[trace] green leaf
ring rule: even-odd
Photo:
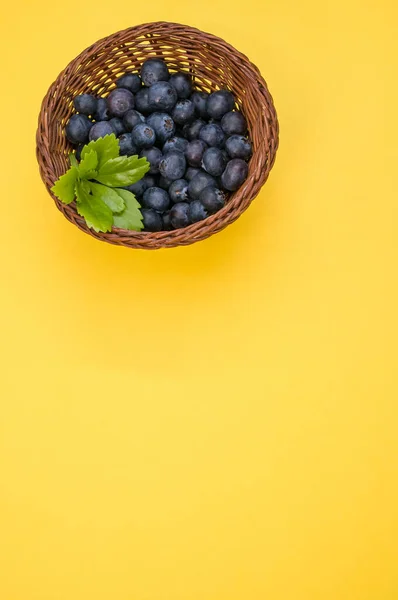
[[[119,156],[120,150],[119,144],[115,134],[110,134],[103,137],[92,141],[83,148],[81,153],[81,157],[83,160],[87,153],[93,150],[97,153],[98,159],[98,166],[99,170],[108,160],[115,158]]]
[[[143,229],[142,216],[140,209],[140,205],[137,201],[133,193],[123,189],[114,189],[124,200],[126,207],[124,211],[120,214],[114,215],[114,227],[131,230],[140,231]]]
[[[78,168],[79,170],[79,174],[81,178],[88,178],[88,176],[92,177],[93,173],[97,167],[98,163],[98,158],[96,150],[91,150],[88,152],[86,152],[80,163]]]
[[[89,183],[92,194],[99,198],[110,208],[113,213],[119,213],[125,209],[125,203],[123,197],[118,194],[117,190],[103,185],[98,183],[90,182]]]
[[[71,166],[78,166],[78,162],[74,153],[69,153],[69,157]]]
[[[84,217],[88,226],[98,232],[102,232],[111,231],[113,222],[112,210],[98,197],[87,193],[87,186],[82,184],[87,182],[78,182],[76,183],[77,205],[77,210],[80,215]]]
[[[57,180],[51,190],[57,198],[66,204],[70,203],[74,200],[75,196],[75,188],[76,182],[78,178],[78,171],[76,167],[72,166],[68,171]]]
[[[150,168],[149,164],[145,157],[141,158],[137,156],[121,156],[108,160],[99,170],[98,175],[95,176],[95,179],[104,184],[113,187],[119,187],[131,185],[141,179]]]

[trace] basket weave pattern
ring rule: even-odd
[[[158,22],[136,26],[113,34],[97,42],[85,50],[64,69],[49,89],[42,103],[37,133],[37,155],[42,179],[60,211],[73,223],[83,231],[103,241],[132,248],[153,249],[191,244],[220,231],[238,218],[256,196],[266,180],[273,165],[278,145],[278,122],[272,99],[265,82],[258,70],[246,57],[220,38],[184,25],[165,22]],[[88,228],[83,218],[77,214],[75,202],[65,206],[49,191],[54,183],[69,167],[68,155],[72,147],[65,136],[65,126],[73,112],[73,99],[77,94],[92,93],[98,96],[106,96],[115,86],[115,81],[123,72],[139,70],[141,64],[148,58],[154,56],[163,57],[171,71],[183,70],[188,72],[194,77],[194,87],[204,91],[214,91],[221,88],[229,88],[234,94],[241,110],[248,122],[249,135],[253,146],[253,155],[249,163],[248,178],[240,188],[230,196],[225,206],[220,211],[204,220],[182,229],[154,233],[129,231],[115,228],[110,233],[97,233]]]

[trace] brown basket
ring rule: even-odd
[[[274,162],[278,144],[278,122],[272,98],[258,69],[246,57],[220,38],[188,26],[166,22],[157,22],[140,25],[118,32],[100,40],[85,50],[71,62],[59,75],[48,91],[43,101],[39,117],[36,152],[42,179],[60,211],[73,223],[83,231],[103,241],[132,248],[149,249],[187,245],[204,239],[220,231],[238,218],[256,196],[267,178]],[[75,202],[68,205],[62,203],[49,191],[54,183],[69,167],[68,154],[72,148],[64,134],[65,125],[73,112],[73,99],[77,94],[90,93],[105,96],[115,87],[115,80],[124,72],[138,70],[145,59],[154,55],[163,56],[171,71],[186,70],[193,75],[195,88],[206,91],[228,88],[233,92],[243,113],[248,121],[249,133],[253,146],[253,155],[249,164],[248,178],[238,191],[232,194],[223,209],[202,221],[181,229],[159,233],[137,232],[114,228],[110,233],[97,233],[88,228],[83,218],[77,214]]]

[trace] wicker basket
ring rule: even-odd
[[[99,239],[113,244],[142,249],[154,249],[190,244],[204,239],[218,232],[237,219],[256,196],[266,180],[273,165],[278,144],[278,122],[272,99],[265,82],[258,70],[246,57],[221,39],[188,26],[166,22],[156,22],[136,26],[113,34],[97,42],[85,50],[71,62],[59,75],[48,91],[42,103],[37,133],[37,155],[42,179],[60,211],[73,223],[83,231]],[[242,111],[248,121],[249,133],[253,146],[253,155],[250,161],[248,177],[240,189],[231,195],[223,209],[204,220],[182,229],[155,233],[130,231],[114,228],[110,233],[95,233],[76,212],[75,202],[68,205],[62,203],[49,191],[54,183],[68,168],[68,157],[71,147],[64,134],[65,125],[73,112],[73,99],[77,94],[88,93],[104,96],[115,87],[115,80],[124,72],[137,70],[145,59],[154,55],[163,57],[172,71],[179,70],[189,71],[194,78],[194,86],[200,90],[211,91],[221,88],[229,88],[235,95]]]

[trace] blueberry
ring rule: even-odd
[[[190,167],[186,170],[185,176],[184,176],[185,178],[188,182],[192,180],[194,176],[198,174],[198,173],[202,171],[198,168]]]
[[[134,144],[132,138],[131,133],[125,133],[120,136],[119,136],[118,140],[120,149],[120,155],[125,155],[129,156],[136,155],[137,153],[137,148]]]
[[[228,159],[225,152],[220,149],[215,147],[211,147],[206,150],[203,155],[202,164],[202,168],[208,173],[213,176],[220,176],[223,172],[226,166]]]
[[[152,209],[141,209],[143,220],[144,230],[152,232],[157,232],[162,230],[162,219],[159,213]]]
[[[175,125],[173,120],[169,114],[162,112],[156,112],[147,117],[147,123],[154,129],[156,136],[158,142],[163,143],[174,135],[175,129]]]
[[[129,90],[133,93],[137,93],[141,87],[141,80],[139,75],[131,73],[127,73],[116,80],[116,86],[119,88],[125,88]]]
[[[96,111],[97,107],[97,98],[89,94],[82,94],[75,97],[73,102],[75,107],[76,111],[82,114],[89,115],[94,115]]]
[[[185,154],[187,160],[190,166],[199,167],[201,164],[204,153],[206,151],[207,147],[206,143],[201,140],[192,140],[188,145],[186,149]]]
[[[179,151],[184,153],[188,145],[188,141],[182,137],[174,136],[167,140],[163,146],[163,153],[166,153],[175,150]]]
[[[153,175],[151,175],[147,174],[143,179],[144,183],[145,181],[146,189],[150,187],[155,187],[157,184],[157,178]]]
[[[233,94],[226,90],[221,90],[211,93],[207,100],[206,109],[209,117],[219,120],[228,112],[233,110],[235,104],[235,100]]]
[[[176,89],[178,97],[184,99],[188,98],[192,93],[192,80],[190,76],[186,73],[182,72],[177,72],[171,76],[169,81],[172,86]]]
[[[199,133],[199,139],[200,139],[210,146],[219,146],[219,148],[223,144],[225,139],[225,135],[219,124],[211,123],[206,125],[202,127]]]
[[[81,158],[81,153],[84,146],[84,144],[79,144],[77,148],[76,147],[75,155],[76,159],[80,162]]]
[[[149,89],[147,88],[141,88],[137,93],[135,96],[135,105],[137,110],[141,113],[145,115],[150,113],[151,112],[148,99]]]
[[[203,205],[199,200],[195,200],[189,204],[189,218],[192,224],[193,223],[200,221],[204,219],[208,216],[208,214]]]
[[[194,120],[195,116],[195,111],[194,104],[188,99],[178,100],[174,107],[171,114],[175,123],[178,125],[184,125],[189,123]]]
[[[199,199],[200,193],[201,195],[202,190],[209,186],[217,187],[216,180],[212,176],[201,170],[198,174],[193,177],[189,183],[188,188],[188,193],[191,199]]]
[[[166,63],[162,59],[150,58],[143,63],[141,67],[141,78],[145,86],[151,86],[157,82],[162,81],[168,81],[170,76]]]
[[[221,190],[213,186],[208,186],[202,190],[199,196],[199,200],[209,214],[213,214],[219,210],[224,206],[225,202],[225,193]]]
[[[153,146],[145,149],[140,152],[140,157],[145,157],[150,164],[149,174],[155,174],[159,172],[159,163],[163,156],[162,151],[158,148]]]
[[[171,201],[175,203],[183,201],[188,201],[188,181],[184,179],[179,179],[172,182],[168,190]]]
[[[186,161],[185,157],[183,153],[178,151],[173,151],[167,153],[160,162],[159,166],[159,170],[162,176],[173,181],[182,178],[185,172],[186,168]]]
[[[148,188],[147,183],[143,177],[142,179],[141,179],[135,183],[130,185],[125,188],[126,189],[134,194],[138,199],[142,197],[144,192]]]
[[[205,121],[201,119],[197,119],[191,123],[186,124],[183,128],[183,134],[187,139],[191,141],[198,138],[199,136],[200,131],[204,125],[206,125]]]
[[[83,143],[84,144],[88,141],[89,133],[93,125],[86,115],[80,114],[75,114],[71,116],[71,117],[65,129],[67,139],[72,143],[75,144]]]
[[[166,81],[160,81],[153,84],[149,89],[148,96],[149,106],[152,111],[171,111],[175,105],[177,101],[177,93],[173,86],[172,86]]]
[[[93,124],[91,128],[89,134],[89,141],[96,140],[110,134],[115,133],[114,129],[109,121],[100,121]]]
[[[152,127],[145,123],[138,123],[133,129],[131,134],[133,143],[140,148],[147,148],[153,146],[156,140],[155,132]]]
[[[116,88],[111,92],[107,98],[108,107],[111,115],[118,117],[123,117],[128,110],[134,108],[134,95],[128,90],[124,88]]]
[[[252,147],[250,141],[245,137],[237,135],[233,135],[227,139],[225,144],[225,148],[227,152],[231,158],[240,158],[245,160],[249,159],[252,153]]]
[[[207,100],[210,95],[206,92],[197,91],[192,94],[191,99],[195,107],[197,115],[205,119],[209,118],[207,111]]]
[[[162,176],[160,176],[157,186],[165,190],[169,190],[170,187],[173,182],[173,181],[169,179]]]
[[[173,229],[172,223],[171,222],[170,211],[166,211],[162,216],[163,228],[164,231],[169,231]]]
[[[189,213],[189,204],[184,202],[179,202],[172,207],[170,211],[170,218],[172,226],[177,229],[185,227],[190,224]]]
[[[248,174],[248,167],[247,163],[243,160],[239,158],[236,158],[229,161],[224,172],[221,177],[222,186],[226,189],[230,191],[234,191],[238,189],[246,179]]]
[[[125,132],[126,131],[122,120],[116,117],[110,119],[109,122],[113,128],[116,135],[118,136]]]
[[[105,98],[98,98],[96,111],[94,115],[94,119],[97,121],[102,121],[109,120],[110,118],[110,113],[108,107],[107,102]]]
[[[162,212],[168,209],[170,204],[170,199],[168,193],[164,189],[157,187],[153,187],[146,189],[143,195],[143,199],[142,203],[145,208],[151,208],[159,212]]]
[[[229,136],[236,134],[240,135],[244,135],[247,130],[247,123],[245,118],[241,112],[235,111],[230,111],[225,114],[222,118],[221,122],[221,126],[225,134]]]
[[[145,121],[145,117],[139,112],[136,110],[132,109],[128,111],[124,114],[123,120],[124,126],[127,131],[132,131],[132,130],[135,126],[136,125]]]

